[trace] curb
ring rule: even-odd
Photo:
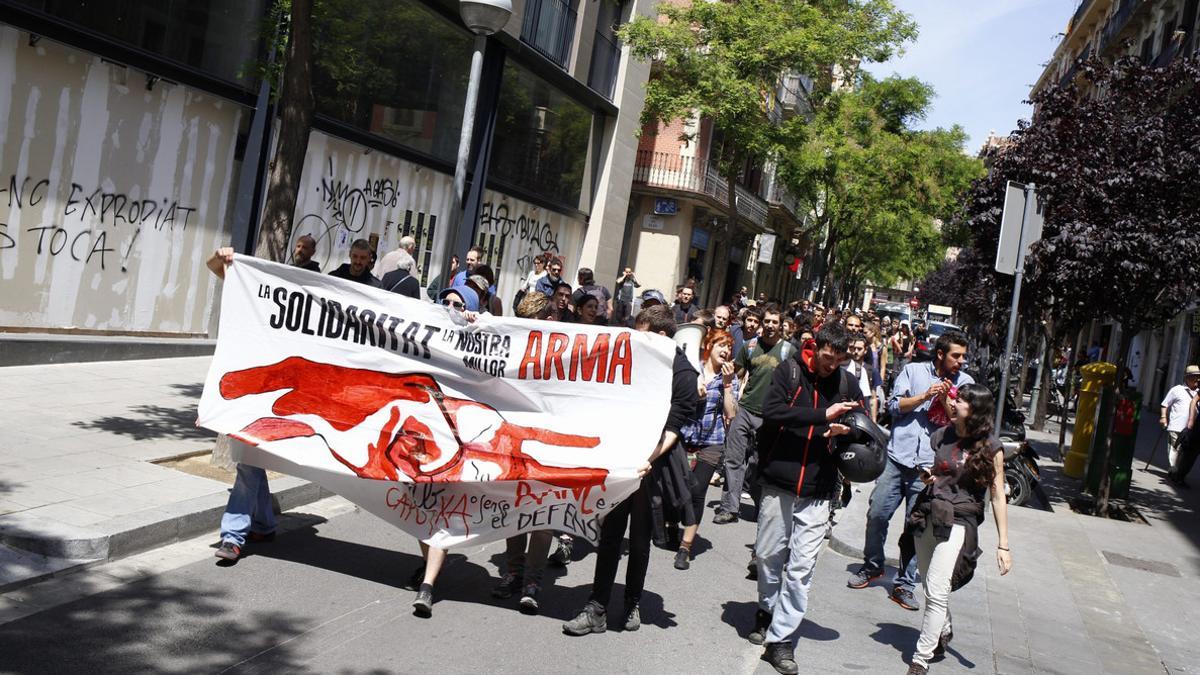
[[[866,518],[870,495],[874,487],[874,482],[865,484],[855,484],[850,504],[836,512],[835,523],[827,546],[835,552],[861,563],[864,557],[863,548],[865,536]],[[904,508],[902,503],[889,524],[887,539],[885,543],[885,566],[899,567],[899,558],[898,539],[903,527]]]
[[[228,499],[228,491],[222,491],[175,503],[166,507],[115,518],[91,527],[76,527],[19,512],[0,517],[0,543],[37,555],[76,562],[70,569],[101,563],[204,534],[213,530],[220,521]],[[272,496],[278,513],[309,504],[335,494],[313,483],[289,476],[272,481]],[[39,572],[0,586],[1,592],[61,573],[62,569]]]

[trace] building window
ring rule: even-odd
[[[580,201],[593,117],[592,112],[530,71],[510,60],[505,64],[491,164],[490,175],[570,208],[586,210]]]
[[[526,0],[521,36],[521,40],[526,43],[558,65],[565,69],[569,59],[575,31],[576,13],[567,0]]]
[[[414,0],[335,0],[318,4],[314,17],[314,60],[313,87],[318,112],[421,153],[452,163],[457,153],[472,46],[471,36]]]
[[[616,30],[622,22],[622,4],[617,0],[599,0],[596,34],[594,39],[588,79],[588,86],[612,101],[621,52],[620,43],[616,36]]]
[[[212,0],[205,2],[188,2],[177,0],[116,0],[105,2],[82,0],[15,0],[20,4],[42,12],[67,24],[155,54],[200,70],[217,78],[249,87],[253,84],[254,65],[258,57],[266,0]]]

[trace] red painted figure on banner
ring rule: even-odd
[[[318,363],[296,356],[276,363],[227,373],[221,378],[220,393],[227,400],[249,395],[286,391],[271,406],[276,417],[262,417],[232,436],[249,443],[307,437],[321,437],[335,458],[361,478],[398,481],[400,472],[415,482],[461,482],[464,470],[471,468],[474,472],[467,480],[535,480],[560,487],[577,488],[602,485],[608,473],[606,469],[547,466],[523,452],[522,445],[527,441],[568,448],[595,448],[600,439],[516,425],[504,420],[494,408],[474,401],[446,396],[432,376],[420,373],[397,374]],[[375,442],[368,444],[368,459],[361,467],[344,458],[350,448],[333,448],[328,437],[294,416],[311,415],[320,417],[336,432],[350,431],[384,408],[390,410]],[[470,439],[460,436],[466,420],[476,432]]]

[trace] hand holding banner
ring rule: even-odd
[[[496,540],[522,532],[551,528],[596,540],[599,516],[637,488],[637,471],[657,444],[669,405],[674,342],[661,336],[620,329],[483,316],[469,324],[456,311],[347,281],[239,255],[226,272],[218,344],[201,402],[198,424],[245,442],[242,461],[312,480],[432,545],[443,547]]]

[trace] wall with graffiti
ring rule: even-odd
[[[417,240],[417,259],[423,287],[442,269],[442,261],[436,260],[445,232],[443,217],[451,207],[452,176],[315,131],[310,138],[293,227],[293,240],[306,233],[317,239],[316,259],[327,272],[347,261],[350,245],[358,237],[374,243],[379,254],[395,249],[401,237],[409,234]],[[488,190],[476,231],[476,241],[486,250],[485,261],[497,271],[497,293],[507,301],[512,298],[532,266],[532,257],[544,251],[555,251],[564,258],[566,270],[577,265],[586,226],[583,221]]]
[[[204,266],[206,255],[228,237],[235,169],[234,153],[241,111],[235,104],[164,81],[148,82],[145,74],[103,61],[98,57],[42,39],[31,45],[26,33],[0,25],[0,330],[69,330],[206,335],[217,285]]]

